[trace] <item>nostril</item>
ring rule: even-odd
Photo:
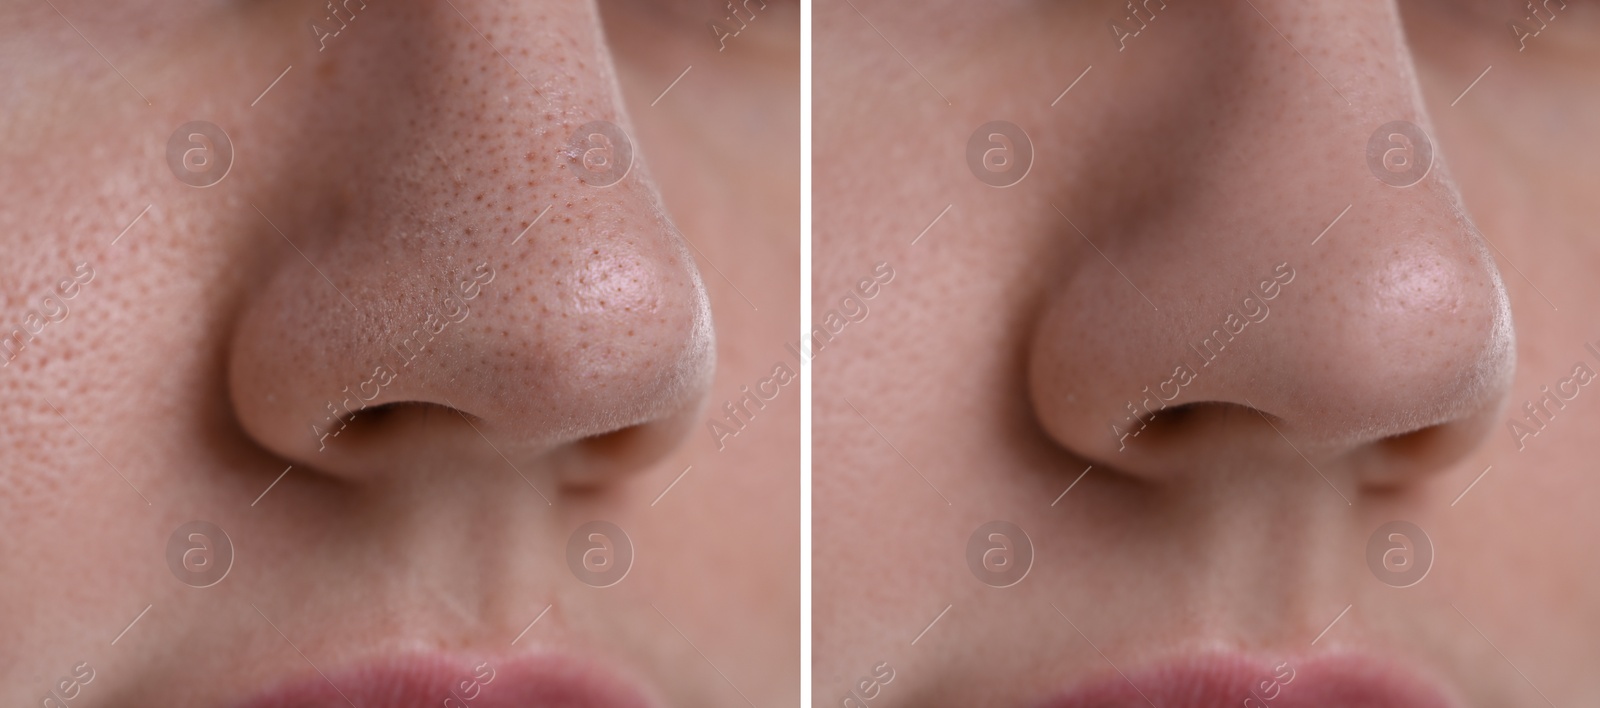
[[[509,428],[447,402],[404,400],[375,405],[342,415],[325,429],[324,447],[316,453],[326,460],[367,461],[361,464],[366,472],[380,472],[384,468],[369,463],[377,459],[394,460],[391,449],[406,449],[402,454],[408,465],[423,462],[457,464],[470,457],[494,464],[501,460],[524,473],[517,461],[543,457],[548,475],[564,489],[581,490],[599,486],[616,477],[617,471],[642,467],[683,440],[685,421],[654,419],[638,423],[618,423],[616,427],[563,443],[528,437],[514,427]],[[432,450],[410,444],[411,440],[455,441]]]
[[[1427,449],[1439,442],[1440,438],[1445,435],[1444,425],[1432,425],[1416,430],[1392,435],[1382,439],[1377,444],[1395,454],[1410,457],[1426,454]]]
[[[1441,449],[1447,446],[1452,436],[1451,424],[1439,424],[1390,436],[1377,441],[1373,447],[1373,451],[1392,460],[1404,461],[1410,464],[1393,464],[1373,465],[1363,476],[1362,482],[1366,488],[1380,490],[1400,486],[1410,478],[1408,471],[1419,462],[1438,457]]]
[[[610,470],[634,466],[643,460],[641,451],[655,449],[661,423],[640,423],[579,439],[573,445],[574,451],[591,461],[587,464],[570,466],[562,472],[561,478],[564,488],[583,489],[598,486],[613,476]]]
[[[1198,401],[1171,406],[1141,417],[1133,424],[1135,433],[1127,438],[1128,447],[1164,447],[1171,446],[1188,447],[1187,443],[1204,439],[1231,427],[1246,425],[1260,425],[1262,413],[1252,406],[1223,401]],[[1267,414],[1268,420],[1276,423],[1275,418]]]
[[[347,449],[385,443],[383,439],[391,437],[399,430],[414,426],[436,425],[447,418],[459,420],[459,416],[466,415],[451,406],[425,401],[394,401],[359,409],[338,418],[324,431],[327,435],[324,440],[326,448],[342,447]]]
[[[1480,442],[1491,421],[1491,415],[1478,415],[1423,427],[1384,438],[1371,447],[1372,454],[1386,458],[1383,464],[1376,464],[1366,471],[1362,480],[1367,487],[1378,489],[1400,486],[1408,482],[1418,469],[1442,469],[1456,461]]]
[[[586,447],[592,452],[601,456],[615,456],[621,454],[631,447],[637,444],[641,438],[648,435],[645,423],[627,426],[613,431],[593,435],[579,440],[577,444]]]
[[[592,474],[568,474],[567,480],[581,484],[587,478],[602,479],[610,473],[603,470],[636,468],[649,464],[683,445],[698,418],[691,414],[679,414],[630,425],[578,440],[573,448],[592,461],[586,467]]]

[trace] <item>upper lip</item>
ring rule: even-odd
[[[1221,706],[1257,706],[1265,708],[1455,708],[1461,704],[1417,670],[1409,670],[1376,657],[1354,654],[1289,655],[1278,657],[1220,653],[1207,653],[1187,656],[1128,671],[1125,676],[1116,672],[1078,685],[1044,702],[1041,708],[1110,708],[1154,706],[1161,708],[1213,708]],[[1286,674],[1288,681],[1276,680]]]
[[[446,705],[468,708],[522,708],[545,705],[578,706],[601,708],[653,708],[657,705],[641,688],[617,672],[591,662],[560,654],[473,656],[415,655],[391,657],[344,669],[329,671],[325,677],[316,673],[273,687],[238,705],[242,708],[431,708]],[[487,675],[488,681],[477,680]]]

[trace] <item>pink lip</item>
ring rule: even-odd
[[[559,706],[605,708],[654,708],[655,704],[638,688],[618,675],[591,663],[553,655],[505,656],[469,660],[437,656],[397,657],[346,670],[329,672],[326,679],[314,672],[309,676],[270,690],[242,704],[238,708],[350,708],[438,708],[449,705],[464,708],[526,708],[530,706]],[[470,684],[486,672],[482,667],[492,670],[491,680],[479,682],[475,693]]]
[[[1158,708],[1210,708],[1233,707],[1286,708],[1453,708],[1460,705],[1422,676],[1373,658],[1353,655],[1289,656],[1278,660],[1230,654],[1201,654],[1126,673],[1126,680],[1115,672],[1044,702],[1040,708],[1143,708],[1153,704]],[[1286,665],[1293,673],[1289,681],[1279,681],[1275,692],[1270,686]]]

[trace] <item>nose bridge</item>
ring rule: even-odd
[[[476,243],[495,249],[540,242],[535,237],[573,219],[596,220],[599,214],[665,222],[653,191],[628,178],[642,171],[594,6],[587,2],[518,3],[495,0],[458,0],[447,3],[371,4],[350,16],[335,13],[339,34],[326,36],[312,73],[312,94],[295,107],[298,124],[290,129],[297,148],[284,196],[309,203],[320,223],[313,235],[336,254],[358,249],[368,258],[374,246],[421,253],[426,266],[438,265]]]
[[[1139,118],[1126,122],[1120,146],[1149,145],[1153,154],[1178,147],[1181,161],[1164,169],[1163,188],[1213,197],[1230,192],[1245,216],[1270,206],[1268,198],[1347,203],[1372,186],[1373,168],[1365,158],[1371,140],[1383,126],[1381,144],[1370,145],[1389,185],[1408,186],[1420,182],[1435,146],[1416,144],[1426,136],[1426,110],[1400,33],[1399,18],[1387,2],[1358,2],[1332,10],[1327,5],[1267,1],[1234,4],[1203,16],[1183,16],[1195,26],[1176,28],[1183,35],[1167,47],[1154,46],[1140,78],[1146,85],[1144,99],[1165,121],[1158,123]],[[1204,54],[1208,61],[1182,65],[1183,54]],[[1158,154],[1144,155],[1151,164],[1161,163]]]
[[[610,185],[620,180],[628,171],[604,172],[584,139],[598,134],[618,144],[599,147],[630,148],[618,160],[631,159],[631,143],[613,69],[603,41],[598,13],[586,1],[527,4],[462,0],[449,3],[417,3],[376,7],[359,16],[371,25],[346,28],[347,34],[367,31],[322,60],[319,105],[325,112],[309,122],[323,134],[376,149],[362,152],[375,167],[399,171],[390,178],[432,185],[437,168],[455,185],[489,181],[508,182],[514,175],[500,171],[520,163],[548,174],[559,168],[588,167],[578,175],[589,185]],[[477,200],[477,194],[463,190],[451,194]]]

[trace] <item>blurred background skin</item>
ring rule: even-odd
[[[41,310],[49,321],[0,373],[0,704],[33,705],[82,662],[96,675],[73,705],[229,705],[279,680],[317,675],[263,616],[328,673],[387,653],[444,650],[493,659],[548,649],[619,667],[673,705],[791,704],[798,697],[798,386],[790,388],[720,447],[706,423],[772,371],[798,326],[798,4],[770,0],[737,36],[719,41],[707,23],[725,20],[725,3],[539,2],[368,3],[337,23],[321,2],[6,2],[0,3],[3,110],[0,114],[0,276],[7,333]],[[430,313],[453,313],[443,296],[482,263],[495,273],[467,308],[376,400],[321,452],[310,428]],[[164,563],[169,534],[196,518],[222,526],[237,555],[227,577],[205,590],[182,584]],[[597,590],[567,568],[568,534],[595,518],[618,524],[632,540],[636,561],[623,583]],[[601,189],[575,179],[567,139],[589,120],[611,121],[631,134],[636,160],[624,181]],[[179,181],[165,159],[170,135],[195,119],[223,126],[236,154],[226,178],[202,190]],[[94,275],[67,299],[43,300],[87,261]],[[550,604],[554,608],[512,648],[510,641]],[[310,24],[345,29],[318,44]]]
[[[870,317],[843,330],[815,361],[815,704],[837,705],[885,662],[895,674],[870,706],[1031,704],[1079,680],[1133,670],[1177,653],[1210,648],[1280,655],[1363,650],[1441,682],[1474,706],[1596,703],[1600,580],[1593,558],[1597,406],[1586,386],[1520,451],[1508,423],[1593,356],[1584,345],[1599,339],[1595,187],[1600,186],[1600,145],[1590,130],[1600,112],[1600,18],[1592,4],[1573,2],[1520,52],[1508,24],[1530,25],[1522,2],[1170,3],[1120,50],[1107,22],[1132,30],[1125,3],[817,2],[815,9],[815,312],[825,313],[883,261],[898,274],[872,301]],[[1110,429],[1204,337],[1284,261],[1297,277],[1171,405],[1125,452]],[[994,518],[1015,522],[1033,539],[1031,574],[1006,590],[979,583],[964,557],[969,533]],[[981,183],[967,166],[968,137],[989,120],[1008,120],[1028,131],[1036,157],[1025,180],[1002,190]],[[1437,152],[1430,174],[1406,189],[1379,182],[1365,160],[1369,136],[1393,119],[1421,125]],[[1366,541],[1383,522],[1414,522],[1430,536],[1437,556],[1423,582],[1397,590],[1368,569]],[[1351,609],[1313,648],[1310,643],[1349,605]]]

